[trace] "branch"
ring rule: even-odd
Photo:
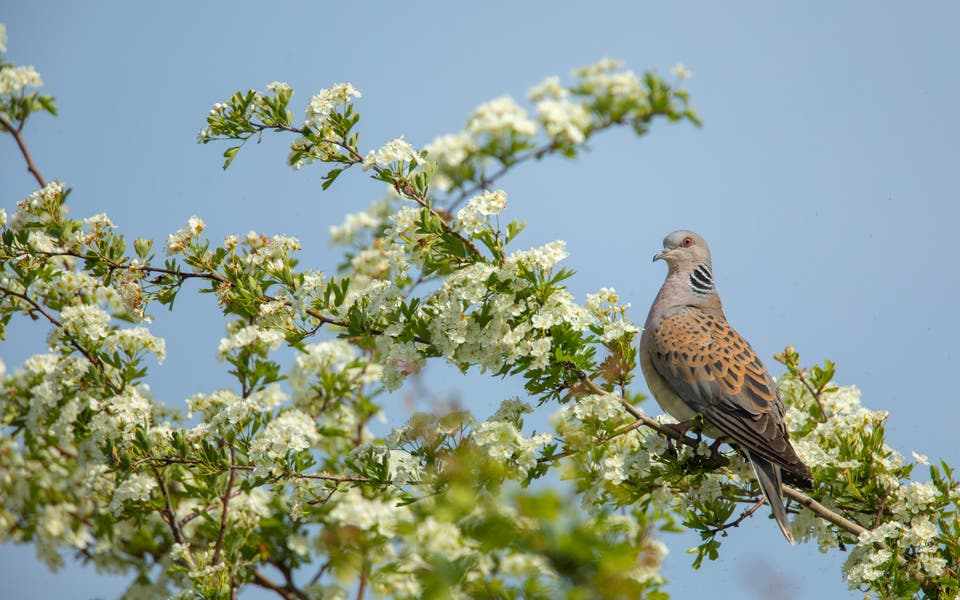
[[[219,564],[228,523],[228,512],[229,502],[232,496],[231,494],[235,479],[236,469],[232,468],[236,465],[236,450],[234,445],[231,441],[230,450],[230,454],[231,462],[226,489],[221,497],[221,502],[222,506],[220,518],[220,525],[211,564],[215,566]]]
[[[868,530],[862,526],[830,510],[806,494],[787,485],[783,485],[783,491],[785,496],[795,501],[804,506],[822,518],[857,537]]]
[[[735,520],[715,528],[705,530],[704,533],[714,535],[730,528],[737,527],[745,520],[753,515],[762,505],[766,503],[766,499],[762,497],[753,506],[743,511],[739,517]]]
[[[0,116],[0,125],[8,131],[14,138],[26,162],[28,171],[33,175],[38,183],[42,187],[46,187],[47,183],[32,160],[32,157],[22,137],[21,133],[23,122],[19,128],[13,128],[9,121]]]
[[[868,529],[829,509],[814,499],[800,491],[787,485],[782,486],[784,495],[804,506],[820,517],[841,529],[857,537]],[[621,397],[620,402],[631,415],[645,426],[652,428],[667,437],[681,443],[695,447],[699,445],[698,441],[662,424],[644,414]],[[591,394],[609,394],[583,373],[578,371],[579,381]]]
[[[512,168],[533,158],[540,159],[547,154],[555,150],[558,146],[557,142],[553,141],[538,148],[508,163],[503,163],[503,166],[496,172],[488,177],[481,175],[480,180],[472,187],[463,189],[460,193],[450,204],[446,209],[452,211],[466,199],[489,188],[490,185],[503,176]],[[611,125],[606,125],[600,128],[593,131],[598,131]]]
[[[165,479],[158,468],[154,466],[153,471],[161,490],[164,500],[164,507],[161,513],[162,520],[166,522],[170,528],[175,541],[181,545],[186,545],[186,541],[176,517],[176,515],[172,505],[170,493]],[[196,566],[193,562],[192,558],[189,554],[185,554],[185,558],[191,570],[195,570]]]
[[[253,570],[253,583],[258,586],[275,592],[286,600],[306,600],[307,596],[302,592],[295,588],[291,588],[289,585],[285,586],[281,586],[265,576],[258,570]]]
[[[65,335],[68,344],[83,355],[86,359],[100,371],[104,378],[105,385],[115,394],[119,394],[123,388],[113,383],[106,371],[105,367],[100,359],[82,346],[78,341],[71,336]],[[31,312],[37,312],[45,318],[54,326],[62,330],[62,323],[48,312],[37,302],[30,298],[24,293],[18,292],[4,287],[0,287],[0,292],[4,297],[9,296],[14,296],[29,304],[32,308]]]

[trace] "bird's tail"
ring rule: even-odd
[[[783,534],[790,543],[794,544],[790,523],[786,511],[782,494],[782,488],[781,471],[779,466],[759,456],[754,456],[747,452],[747,456],[753,466],[763,494]]]

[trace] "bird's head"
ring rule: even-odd
[[[704,239],[696,233],[686,230],[678,230],[669,234],[663,241],[663,250],[654,255],[653,260],[664,260],[668,265],[671,272],[684,271],[695,268],[699,265],[704,264],[710,265],[710,253],[709,248]]]
[[[675,281],[673,285],[665,285],[665,289],[670,289],[674,300],[684,305],[705,306],[719,306],[719,301],[714,284],[709,247],[701,236],[688,230],[679,230],[671,233],[663,241],[664,249],[653,257],[654,261],[662,259],[668,264],[669,270],[666,281]]]

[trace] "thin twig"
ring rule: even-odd
[[[745,520],[753,515],[767,500],[763,497],[752,506],[743,511],[739,517],[733,521],[722,525],[718,527],[705,530],[704,533],[715,535],[730,528],[738,527]]]
[[[161,517],[168,525],[174,538],[175,542],[181,545],[186,545],[186,541],[176,517],[172,504],[171,497],[166,481],[159,468],[154,467],[153,471],[160,487],[164,502],[164,507],[161,513]],[[189,553],[182,553],[191,570],[195,570],[196,566],[193,561]]]
[[[26,162],[28,171],[34,176],[41,188],[47,185],[45,180],[34,163],[31,155],[23,139],[21,134],[23,122],[19,128],[15,128],[4,118],[0,116],[0,125],[8,131],[14,138]]]
[[[73,336],[66,334],[65,338],[69,345],[79,352],[93,365],[102,373],[105,385],[115,394],[119,394],[122,390],[122,387],[115,384],[110,378],[101,360],[96,356],[82,346]],[[59,329],[63,330],[62,323],[48,312],[37,302],[30,298],[25,294],[4,287],[0,287],[0,292],[4,297],[11,296],[18,298],[27,303],[32,307],[32,311],[38,312],[52,324]]]
[[[264,575],[258,570],[253,570],[253,583],[258,586],[273,591],[286,600],[302,600],[308,597],[296,588],[291,589],[287,587],[279,585]]]
[[[230,453],[231,467],[229,471],[227,485],[221,499],[222,508],[220,518],[220,527],[217,538],[212,559],[212,566],[219,564],[228,523],[228,510],[232,489],[235,481],[236,469],[232,468],[236,465],[236,448],[232,442],[230,445]]]
[[[799,369],[797,372],[798,378],[805,388],[809,391],[819,408],[821,416],[821,422],[826,423],[828,419],[827,414],[820,398],[822,391],[822,389],[818,391],[814,389],[805,376],[805,369]]]

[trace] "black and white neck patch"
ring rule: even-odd
[[[702,295],[711,294],[714,290],[714,285],[712,273],[709,264],[705,263],[700,263],[691,273],[689,277],[689,284],[691,289],[695,294]]]

